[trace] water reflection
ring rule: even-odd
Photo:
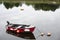
[[[3,3],[1,2],[0,2],[1,5]]]
[[[34,34],[30,32],[26,32],[18,34],[11,32],[6,32],[9,34],[22,38],[29,40],[35,40],[35,38]]]
[[[4,5],[7,9],[12,8],[15,6],[18,7],[19,5],[22,6],[22,4],[20,3],[11,3],[5,2],[3,3]]]
[[[48,10],[55,11],[58,7],[59,9],[59,4],[42,4],[44,3],[37,4],[25,3],[25,4],[29,6],[30,5],[32,5],[35,10],[40,10],[41,9],[45,11],[50,11]],[[12,8],[15,6],[15,7],[22,6],[22,3],[15,3],[5,2],[3,3],[4,5],[7,9]]]
[[[47,11],[49,10],[54,11],[58,8],[59,8],[59,5],[57,4],[34,4],[35,11],[36,10],[40,10],[41,9]]]

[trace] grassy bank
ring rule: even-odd
[[[21,2],[30,3],[34,4],[32,3],[43,3],[54,4],[60,4],[60,0],[0,0],[1,3],[2,1],[5,2],[19,2],[17,3]]]

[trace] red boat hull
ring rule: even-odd
[[[19,28],[16,30],[15,28],[9,27],[8,26],[7,31],[11,31],[17,33],[28,32],[33,32],[35,28],[36,27],[28,28]]]

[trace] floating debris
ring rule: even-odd
[[[51,33],[48,33],[47,36],[51,36]]]
[[[41,32],[41,36],[44,36],[46,34],[42,33]]]
[[[22,8],[19,10],[23,11],[25,9]]]

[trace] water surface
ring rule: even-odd
[[[33,39],[27,39],[21,38],[8,34],[5,32],[6,28],[5,24],[6,26],[7,23],[6,22],[7,20],[11,22],[12,23],[25,24],[27,24],[34,25],[36,28],[33,33],[33,35],[34,35],[36,39],[33,40],[59,40],[60,40],[60,35],[59,37],[60,33],[60,30],[59,32],[60,28],[60,8],[58,8],[54,11],[49,10],[47,11],[41,9],[39,10],[35,10],[32,5],[29,5],[29,6],[23,3],[22,6],[15,7],[15,6],[12,8],[6,9],[6,7],[2,4],[0,4],[0,40],[31,40]],[[50,37],[46,36],[48,32],[52,33],[52,35]],[[43,37],[38,35],[42,34],[40,33],[42,32],[46,34],[43,36]],[[25,10],[20,10],[23,9]]]

